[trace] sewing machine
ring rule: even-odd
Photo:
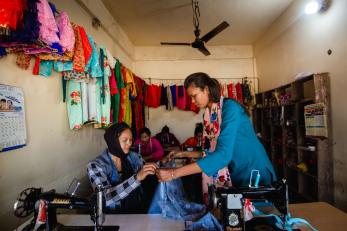
[[[219,218],[224,227],[224,229],[228,231],[241,230],[259,230],[249,227],[257,223],[264,223],[261,230],[286,230],[286,220],[288,213],[288,192],[286,181],[285,179],[276,183],[272,186],[266,187],[246,187],[216,188],[210,185],[209,192],[209,210],[217,210],[220,215]],[[245,222],[245,216],[244,205],[248,198],[253,204],[256,202],[264,202],[266,203],[271,202],[276,209],[278,210],[281,221],[280,227],[269,227],[264,229],[264,225],[266,226],[270,218],[255,218]]]
[[[37,218],[43,216],[44,224],[46,231],[58,230],[62,231],[63,230],[111,230],[117,231],[120,226],[103,226],[104,219],[102,187],[98,187],[96,195],[89,199],[76,197],[73,193],[77,190],[75,188],[72,194],[68,193],[62,194],[56,193],[54,189],[44,193],[41,188],[28,188],[21,192],[14,206],[14,214],[18,217],[27,217],[34,211],[34,216],[30,224],[22,230],[30,231],[35,229],[35,223],[38,227]],[[94,224],[94,226],[63,226],[57,222],[57,209],[82,210],[85,212],[90,214],[90,217]],[[42,211],[40,212],[40,206]]]

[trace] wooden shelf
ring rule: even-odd
[[[313,103],[323,103],[330,109],[330,105],[329,96],[330,92],[328,82],[329,76],[326,74],[315,74],[304,78],[258,94],[256,95],[257,101],[257,107],[252,111],[257,117],[253,124],[256,129],[266,139],[261,139],[273,163],[276,172],[288,180],[289,187],[296,187],[296,193],[310,201],[325,201],[332,204],[333,198],[333,173],[331,144],[331,137],[325,138],[305,135],[305,125],[304,106]],[[278,163],[278,159],[286,160],[289,156],[296,161],[303,161],[309,155],[314,155],[315,160],[317,160],[316,166],[312,166],[315,170],[316,174],[304,172],[297,168],[286,166],[285,161]],[[274,92],[287,93],[291,94],[291,99],[286,104],[273,106],[264,106],[265,101],[270,102],[274,102]],[[278,124],[278,120],[281,107],[284,107],[284,122],[291,119],[294,123],[289,126],[282,124]],[[316,146],[314,151],[305,146],[308,139],[312,139],[312,146]],[[330,126],[330,112],[327,114],[328,130]],[[291,131],[290,141],[295,144],[288,144],[289,138],[286,134]]]

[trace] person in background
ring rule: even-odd
[[[1,99],[0,102],[0,110],[6,110],[7,108],[7,106],[6,99]]]
[[[107,147],[97,158],[89,162],[87,166],[87,172],[92,187],[95,192],[98,185],[102,186],[106,204],[106,207],[109,211],[119,213],[145,213],[148,211],[143,206],[147,200],[143,196],[143,192],[141,189],[141,182],[149,175],[153,175],[158,167],[155,163],[147,163],[143,165],[143,160],[138,154],[130,151],[130,148],[132,144],[132,133],[130,128],[125,122],[114,124],[107,128],[104,137]]]
[[[141,154],[142,158],[146,161],[151,161],[155,162],[159,161],[163,158],[164,154],[164,150],[160,143],[156,138],[152,137],[151,138],[151,133],[149,129],[145,127],[140,130],[140,138],[136,140],[134,144],[136,149],[137,149],[139,154]]]
[[[155,136],[159,141],[163,147],[166,151],[179,150],[180,148],[180,144],[178,140],[175,136],[174,134],[170,133],[169,127],[165,125],[162,129],[160,133],[156,134],[156,136]]]
[[[203,124],[201,123],[197,123],[194,132],[194,137],[191,137],[186,140],[181,146],[182,148],[182,150],[188,150],[189,152],[189,149],[197,150],[201,151],[202,149],[203,130]]]
[[[214,103],[222,103],[220,133],[216,142],[216,146],[214,152],[204,151],[204,156],[197,161],[179,168],[163,169],[159,169],[155,172],[160,182],[171,181],[176,178],[202,172],[209,176],[213,175],[227,165],[233,186],[245,186],[249,184],[250,176],[252,170],[258,170],[260,174],[260,178],[259,185],[269,185],[276,181],[276,174],[263,146],[257,137],[248,115],[244,107],[234,100],[230,99],[221,100],[220,91],[220,86],[217,80],[213,79],[205,73],[200,72],[192,74],[185,79],[184,85],[188,95],[192,98],[192,102],[202,109],[211,108]],[[174,151],[170,156],[181,156],[187,151]],[[194,151],[197,157],[203,156],[203,152]]]

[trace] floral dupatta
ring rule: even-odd
[[[204,127],[203,136],[203,145],[208,152],[211,152],[212,156],[215,150],[217,142],[218,137],[220,133],[220,126],[222,122],[222,115],[221,117],[223,97],[219,103],[212,103],[211,109],[207,107],[205,110],[203,117],[203,123]],[[208,186],[213,184],[217,187],[231,187],[232,185],[229,172],[227,167],[224,167],[211,177],[210,177],[203,173],[202,185],[203,191],[203,196],[204,202],[208,202]]]

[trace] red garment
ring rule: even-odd
[[[243,104],[243,98],[242,87],[240,83],[237,83],[235,86],[237,94],[237,98],[236,99],[239,103]]]
[[[146,87],[145,98],[145,105],[149,107],[153,107],[156,108],[160,106],[161,92],[161,86],[159,86],[152,84],[153,85],[149,85]]]
[[[227,85],[228,97],[228,98],[232,98],[235,99],[233,91],[234,87],[232,83],[231,83]]]
[[[190,110],[196,113],[197,115],[199,113],[200,109],[201,108],[197,107],[192,101],[191,105]]]
[[[109,79],[110,92],[111,96],[112,96],[118,93],[118,90],[115,76],[114,71],[115,70],[111,68],[110,67],[111,75]]]
[[[33,71],[33,75],[38,75],[39,73],[40,59],[37,57],[36,57],[34,66]]]
[[[83,50],[84,51],[85,65],[87,65],[92,53],[92,47],[90,43],[84,28],[80,26],[79,25],[79,30],[81,38]]]
[[[4,28],[8,28],[12,30],[16,30],[19,22],[22,20],[23,16],[23,12],[26,8],[25,5],[26,1],[22,0],[3,0],[1,1],[0,2],[0,27]]]
[[[134,75],[134,79],[137,93],[136,99],[132,100],[132,104],[133,114],[134,115],[133,120],[136,123],[132,125],[135,126],[136,136],[137,137],[141,136],[140,135],[140,131],[144,126],[145,128],[144,108],[144,93],[145,81]]]

